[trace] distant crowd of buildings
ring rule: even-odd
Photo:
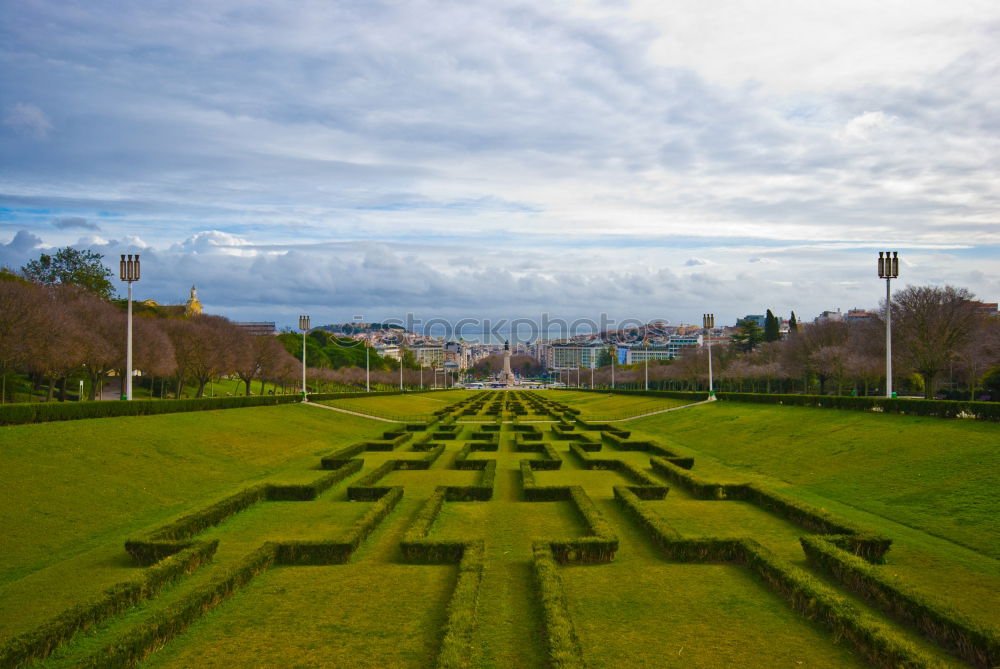
[[[634,328],[572,337],[560,340],[538,340],[524,344],[512,344],[513,353],[530,355],[552,370],[598,367],[609,362],[608,357],[613,355],[615,364],[630,365],[655,360],[669,360],[679,357],[685,350],[703,346],[729,343],[737,326],[724,326],[707,330],[695,325],[671,325],[658,321]],[[370,345],[380,356],[400,360],[404,351],[409,351],[417,364],[428,368],[466,370],[482,359],[503,352],[503,344],[485,344],[461,340],[447,341],[384,325],[357,322],[349,325],[333,326],[333,330]],[[839,308],[835,311],[824,311],[814,319],[814,323],[829,321],[856,323],[874,319],[877,314],[857,308],[842,312]],[[244,322],[235,324],[255,335],[274,335],[276,331],[275,322]],[[977,309],[984,314],[998,315],[998,303],[975,302]],[[763,330],[766,323],[766,315],[749,314],[740,320],[752,320]],[[790,320],[779,317],[779,333],[783,337],[789,333]],[[192,290],[192,299],[197,294]]]

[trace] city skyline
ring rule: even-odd
[[[135,296],[176,303],[197,284],[207,311],[242,321],[271,320],[291,326],[300,312],[334,323],[352,318],[516,318],[546,311],[566,320],[606,313],[618,318],[695,323],[708,311],[724,322],[767,309],[809,320],[826,309],[876,308],[885,291],[874,270],[878,250],[899,250],[902,267],[896,286],[955,284],[992,303],[1000,294],[999,118],[1000,8],[990,3],[775,3],[675,9],[657,3],[533,5],[510,3],[298,3],[293,11],[277,4],[220,1],[123,8],[100,2],[70,8],[56,1],[10,6],[0,33],[4,86],[0,95],[0,264],[17,268],[46,250],[68,245],[93,248],[114,268],[118,253],[142,253],[143,275]]]

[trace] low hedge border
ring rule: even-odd
[[[349,460],[340,468],[322,476],[311,484],[297,485],[262,484],[241,491],[207,507],[184,516],[163,526],[153,529],[142,537],[126,540],[125,549],[139,565],[150,565],[193,545],[192,538],[201,532],[224,521],[231,516],[264,501],[308,501],[314,499],[322,492],[360,470],[363,464],[362,460]]]
[[[898,621],[919,630],[922,634],[947,651],[982,669],[1000,666],[1000,637],[995,630],[983,627],[942,605],[932,601],[863,560],[841,549],[824,537],[805,536],[799,539],[809,562]]]
[[[646,452],[661,457],[670,462],[684,469],[692,470],[695,460],[691,457],[681,457],[669,449],[651,440],[639,440],[631,441],[623,439],[611,433],[602,432],[602,440],[607,441],[619,450],[626,451],[633,451]]]
[[[114,642],[88,657],[81,666],[96,668],[134,666],[186,629],[190,624],[233,594],[236,590],[250,582],[254,577],[274,564],[278,546],[272,543],[266,543],[243,559],[229,571],[190,593],[164,611],[133,627]]]
[[[403,497],[403,487],[396,486],[388,489],[339,539],[332,541],[290,541],[278,543],[274,564],[295,566],[312,565],[329,565],[346,563],[365,540],[391,512]]]
[[[606,432],[627,440],[632,433],[628,430],[624,430],[616,427],[608,423],[593,423],[577,417],[577,421],[581,427],[588,431]]]
[[[834,515],[824,510],[765,489],[754,483],[732,484],[722,484],[708,481],[662,458],[652,457],[650,461],[652,468],[669,480],[685,488],[696,498],[714,500],[737,500],[749,502],[818,534],[835,535],[829,538],[842,547],[872,563],[881,563],[891,547],[892,540]]]
[[[640,470],[628,463],[617,459],[597,458],[590,456],[587,448],[582,448],[580,444],[572,443],[569,448],[578,458],[587,470],[610,470],[618,472],[633,482],[628,488],[637,494],[643,500],[664,499],[670,489]]]
[[[939,663],[926,655],[892,630],[865,613],[805,572],[777,558],[762,546],[750,539],[718,538],[708,537],[683,539],[659,517],[645,509],[638,497],[623,487],[614,487],[615,496],[627,511],[633,516],[670,558],[684,562],[718,562],[731,563],[746,567],[760,576],[765,584],[782,596],[794,609],[808,618],[818,620],[828,627],[836,637],[849,639],[871,663],[886,669],[902,667],[939,667]]]
[[[436,665],[440,669],[463,669],[471,665],[473,645],[473,635],[477,622],[476,613],[485,561],[485,549],[483,540],[469,541],[465,546],[459,564],[457,581],[447,608],[447,618]]]
[[[74,606],[33,630],[9,639],[0,649],[0,667],[18,667],[49,656],[56,648],[72,639],[76,634],[119,614],[141,602],[153,598],[163,587],[180,579],[210,562],[218,547],[218,540],[198,542],[142,571],[138,580],[119,583],[107,589],[93,601]]]
[[[477,461],[473,460],[468,462],[484,462],[485,464],[480,468],[482,472],[479,484],[467,486],[442,486],[446,497],[447,501],[487,501],[492,500],[496,469],[496,460],[483,460]]]
[[[400,544],[401,553],[407,562],[426,564],[457,563],[461,561],[465,551],[470,542],[458,540],[429,540],[427,537],[446,499],[446,489],[442,485],[431,495],[418,512],[413,522],[406,532]]]
[[[723,392],[716,395],[717,399],[724,401],[801,406],[840,409],[944,418],[970,418],[989,421],[1000,421],[1000,402],[986,402],[897,398],[809,395],[742,393]]]
[[[534,542],[533,547],[533,571],[540,596],[549,651],[549,665],[555,669],[577,669],[585,666],[583,655],[570,615],[556,561],[550,546],[544,542]]]
[[[0,425],[9,425],[109,417],[150,415],[207,410],[216,410],[278,405],[302,402],[299,395],[263,395],[231,397],[163,400],[56,402],[9,404],[0,406]]]

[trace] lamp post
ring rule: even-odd
[[[366,392],[370,392],[370,373],[369,356],[370,348],[366,341],[365,345],[366,361]]]
[[[611,387],[613,391],[615,388],[615,366],[617,355],[617,347],[612,345],[611,350]]]
[[[138,254],[129,254],[126,261],[126,255],[122,254],[120,262],[120,279],[128,283],[127,330],[127,338],[125,386],[123,399],[132,401],[132,372],[133,348],[132,344],[133,330],[132,284],[140,279],[140,263]]]
[[[648,391],[649,389],[648,367],[649,357],[649,351],[647,345],[646,349],[644,373],[644,390]]]
[[[399,387],[400,391],[403,391],[403,364],[404,356],[402,347],[400,347],[400,372]]]
[[[299,328],[302,332],[302,393],[303,401],[305,401],[307,397],[306,374],[306,334],[310,327],[310,317],[307,315],[300,315],[299,320]]]
[[[892,388],[891,329],[891,304],[890,283],[891,279],[898,278],[899,273],[898,258],[898,252],[889,252],[879,252],[879,257],[877,263],[878,277],[886,280],[886,397],[891,399],[894,395]]]
[[[708,351],[709,383],[709,397],[714,398],[713,376],[712,369],[711,344],[711,330],[714,329],[714,314],[703,314],[703,327],[705,331],[706,343]]]

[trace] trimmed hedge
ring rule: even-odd
[[[299,566],[306,565],[329,565],[346,563],[362,543],[391,512],[403,497],[403,488],[396,486],[388,489],[386,493],[375,502],[360,519],[356,520],[340,539],[335,541],[291,541],[278,543],[274,564]]]
[[[1000,421],[1000,403],[992,402],[984,402],[898,398],[806,395],[743,393],[735,393],[725,392],[716,394],[717,399],[725,401],[829,408],[944,418],[974,418],[978,420]]]
[[[143,537],[125,540],[125,550],[141,565],[150,565],[193,545],[191,538],[208,528],[216,525],[237,513],[264,501],[312,501],[322,492],[360,470],[363,464],[362,460],[348,460],[339,468],[309,484],[262,484],[246,489],[149,532]]]
[[[653,469],[675,483],[685,488],[698,499],[722,500],[726,499],[747,501],[763,509],[774,513],[813,532],[834,536],[830,537],[837,545],[873,563],[881,563],[891,546],[892,540],[861,527],[821,509],[765,489],[754,483],[734,484],[721,484],[708,481],[662,458],[652,457],[650,462]]]
[[[409,562],[425,564],[456,563],[461,561],[468,543],[456,540],[428,540],[427,537],[445,501],[446,491],[444,487],[439,487],[428,499],[422,507],[400,543],[401,552],[405,560]]]
[[[93,654],[82,663],[84,667],[109,667],[132,666],[145,658],[186,629],[190,624],[226,599],[238,589],[251,581],[254,577],[274,564],[277,548],[274,543],[267,543],[246,557],[226,573],[215,578],[205,585],[198,588],[164,611],[133,627],[111,644]]]
[[[549,651],[550,665],[555,669],[575,669],[585,666],[583,655],[569,612],[562,583],[551,547],[546,542],[534,542],[533,547],[533,571],[540,596]]]
[[[488,501],[492,499],[496,468],[496,460],[467,461],[466,462],[484,462],[484,466],[478,468],[483,472],[479,484],[467,486],[443,486],[447,501]]]
[[[250,396],[165,400],[99,401],[29,403],[0,405],[0,425],[7,425],[107,417],[148,415],[207,410],[215,410],[276,405],[300,402],[302,398],[298,395]]]
[[[710,537],[683,539],[662,519],[646,509],[634,494],[623,487],[614,487],[615,497],[671,559],[687,562],[717,562],[732,563],[747,567],[761,577],[765,584],[782,596],[793,608],[807,617],[822,622],[839,638],[847,638],[876,666],[891,669],[899,667],[935,667],[940,665],[885,625],[859,610],[847,600],[803,571],[778,558],[752,539],[714,538]]]
[[[466,543],[459,564],[457,581],[447,608],[447,619],[436,666],[441,669],[463,669],[471,665],[473,646],[473,634],[476,623],[476,612],[485,561],[485,549],[482,539]]]
[[[915,628],[938,645],[973,665],[985,669],[1000,665],[1000,637],[995,630],[983,627],[942,605],[932,601],[863,560],[841,549],[825,538],[805,536],[799,539],[809,562],[898,621]]]
[[[586,524],[591,535],[569,540],[556,540],[549,543],[554,558],[561,563],[584,563],[588,564],[609,562],[613,560],[619,547],[619,539],[582,487],[578,486],[569,486],[569,498]]]
[[[90,602],[74,606],[33,630],[10,639],[0,649],[0,667],[17,667],[47,657],[59,646],[67,642],[78,633],[121,613],[141,602],[152,598],[165,586],[176,581],[193,572],[210,561],[216,552],[219,540],[196,542],[188,548],[162,560],[157,564],[142,571],[138,580],[117,584],[107,589],[97,598]]]

